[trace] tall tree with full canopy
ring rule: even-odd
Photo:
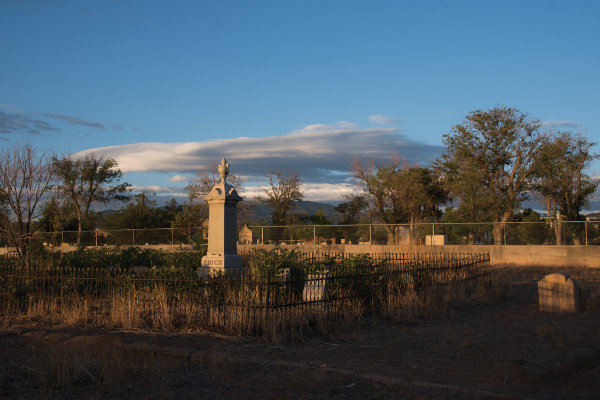
[[[542,139],[541,149],[536,161],[536,174],[533,187],[547,202],[549,216],[554,215],[556,222],[554,226],[557,244],[563,244],[562,220],[582,220],[580,213],[588,203],[589,198],[595,191],[599,184],[598,180],[586,175],[584,171],[597,156],[590,151],[594,144],[581,134],[574,134],[570,132],[557,132]]]
[[[527,196],[534,170],[536,158],[539,153],[543,135],[540,131],[541,123],[516,109],[505,107],[497,107],[489,110],[477,110],[468,114],[464,122],[455,126],[450,133],[444,135],[444,143],[447,147],[446,151],[436,163],[448,184],[451,194],[460,199],[460,208],[473,222],[484,221],[494,221],[494,244],[501,244],[504,226]]]

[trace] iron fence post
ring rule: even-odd
[[[587,220],[586,220],[584,224],[585,228],[585,244],[587,247],[588,243],[588,235]]]
[[[370,223],[369,228],[369,243],[372,244],[372,226]]]
[[[135,229],[132,229],[132,245],[135,245]]]
[[[313,242],[316,246],[317,243],[316,242],[316,228],[317,227],[313,226]]]
[[[171,245],[175,244],[174,243],[174,228],[169,229],[171,230]]]

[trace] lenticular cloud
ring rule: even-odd
[[[310,125],[286,135],[260,138],[241,138],[214,140],[202,142],[184,142],[172,143],[146,142],[90,149],[75,154],[76,158],[91,153],[101,154],[116,159],[123,172],[163,172],[192,173],[209,169],[224,156],[229,160],[242,175],[252,177],[263,177],[267,170],[295,170],[308,182],[340,182],[346,178],[353,159],[358,158],[363,161],[386,161],[394,157],[403,159],[412,164],[417,163],[426,164],[441,153],[442,148],[409,139],[396,128],[360,128],[350,123],[342,122],[335,125]]]

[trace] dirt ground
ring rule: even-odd
[[[495,271],[506,284],[504,295],[489,301],[469,304],[447,315],[411,322],[367,321],[363,326],[341,333],[309,337],[300,343],[288,345],[267,344],[255,338],[227,337],[206,332],[163,334],[146,332],[103,331],[96,329],[49,327],[23,323],[17,326],[7,324],[0,330],[0,399],[92,399],[99,398],[132,399],[484,399],[600,399],[600,270],[561,269],[577,279],[585,291],[588,310],[573,314],[543,313],[537,309],[537,281],[548,273],[559,272],[551,268],[503,268]]]

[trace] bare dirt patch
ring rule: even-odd
[[[48,398],[207,399],[285,398],[300,399],[336,398],[341,399],[432,399],[449,398],[470,399],[493,398],[593,399],[600,393],[600,269],[504,268],[495,271],[506,283],[504,295],[488,302],[467,304],[447,314],[421,321],[399,322],[369,320],[359,327],[340,333],[310,337],[297,344],[279,345],[262,342],[254,338],[229,337],[203,332],[168,334],[43,326],[26,323],[15,326],[7,322],[0,336],[0,398]],[[575,314],[553,314],[538,312],[536,281],[551,272],[565,272],[577,279],[585,291],[586,311]]]

